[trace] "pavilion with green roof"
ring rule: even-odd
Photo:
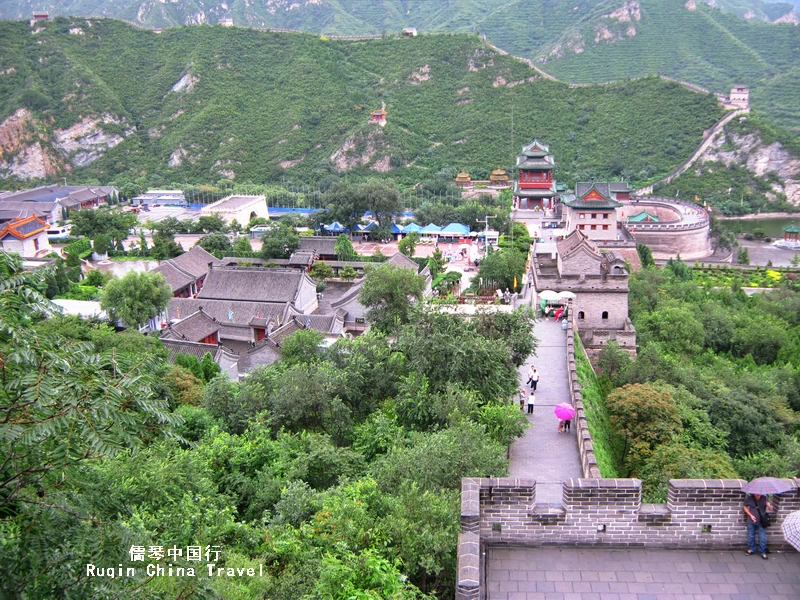
[[[627,223],[634,223],[659,222],[659,219],[657,215],[650,215],[647,211],[643,211],[627,218]]]
[[[791,241],[800,241],[799,234],[800,236],[800,227],[794,225],[790,225],[783,228],[784,234],[784,240]]]

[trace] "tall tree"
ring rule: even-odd
[[[401,206],[397,189],[394,183],[375,179],[370,179],[359,186],[356,194],[362,204],[371,212],[374,219],[383,227],[388,227],[392,220],[392,215],[400,210]]]
[[[368,307],[367,318],[378,329],[387,332],[395,331],[401,324],[408,323],[410,310],[413,302],[421,299],[425,288],[425,278],[408,269],[401,268],[391,264],[383,264],[376,267],[367,267],[366,272],[366,278],[360,292],[360,302]]]
[[[201,238],[197,243],[202,248],[212,254],[220,258],[231,251],[232,247],[227,235],[223,233],[212,233]]]
[[[144,325],[150,319],[158,315],[166,306],[172,295],[171,289],[161,274],[145,272],[139,273],[131,271],[121,279],[111,280],[106,286],[102,293],[100,302],[102,307],[113,321],[121,320],[129,327],[138,327]]]
[[[325,195],[325,202],[328,207],[327,218],[341,223],[352,230],[354,225],[360,222],[363,215],[368,208],[366,200],[356,189],[346,182],[335,183]]]
[[[287,258],[299,247],[300,243],[299,237],[294,229],[282,224],[276,228],[266,232],[262,237],[262,247],[260,255],[264,258]]]
[[[628,384],[609,394],[607,401],[611,422],[617,431],[625,441],[624,454],[620,459],[628,477],[638,473],[658,446],[668,443],[673,437],[677,437],[682,432],[682,425],[677,406],[671,394],[650,384]]]
[[[514,279],[517,283],[517,288],[521,288],[522,278],[525,268],[526,256],[517,250],[512,248],[507,250],[490,252],[481,262],[475,282],[484,288],[497,289],[507,289],[514,290]]]
[[[415,250],[420,238],[419,233],[413,232],[406,235],[398,244],[398,250],[406,256],[413,257],[415,253]]]
[[[338,236],[337,237],[334,247],[334,251],[340,261],[350,261],[355,259],[356,253],[353,244],[348,235],[343,233]]]

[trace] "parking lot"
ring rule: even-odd
[[[146,221],[159,222],[169,217],[174,217],[179,220],[185,220],[189,219],[196,220],[200,215],[200,210],[186,207],[166,206],[158,206],[156,207],[150,207],[150,210],[140,210],[138,217],[140,223],[145,223]]]

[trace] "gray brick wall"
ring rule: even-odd
[[[596,545],[612,547],[638,547],[700,549],[728,549],[745,548],[746,528],[742,505],[745,495],[740,489],[746,482],[742,480],[670,480],[667,504],[641,504],[641,481],[634,479],[569,479],[564,483],[562,506],[536,504],[536,483],[530,480],[506,478],[472,479],[462,481],[462,521],[474,526],[476,496],[479,501],[479,532],[465,532],[459,542],[458,599],[478,598],[474,583],[475,564],[480,572],[482,549],[489,545],[539,546],[544,545]],[[789,513],[800,509],[800,479],[790,479],[793,491],[775,497],[774,525],[768,529],[768,543],[772,549],[788,548],[780,529],[781,522]]]

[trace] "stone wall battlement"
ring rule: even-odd
[[[466,478],[462,485],[462,522],[478,523],[478,531],[463,531],[460,538],[459,567],[456,599],[463,600],[481,597],[480,554],[470,554],[469,549],[479,553],[486,545],[531,546],[555,545],[689,549],[744,549],[746,545],[746,520],[742,509],[744,480],[671,480],[666,504],[644,504],[641,500],[641,481],[637,479],[569,479],[563,483],[562,505],[536,503],[536,481],[506,478]],[[789,549],[783,538],[780,525],[787,514],[800,509],[800,479],[789,479],[792,491],[774,497],[773,525],[767,530],[770,547],[774,549]]]
[[[611,274],[605,275],[561,275],[542,273],[537,260],[533,260],[536,271],[536,280],[541,289],[558,289],[558,291],[570,290],[583,291],[593,291],[600,292],[604,291],[623,292],[628,292],[628,282],[627,275],[615,275]]]

